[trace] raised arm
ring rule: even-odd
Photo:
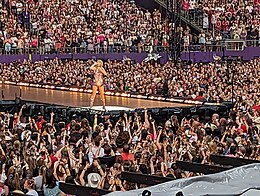
[[[6,123],[8,126],[9,128],[10,124],[10,114],[8,112],[6,116],[7,120],[6,118]]]
[[[162,133],[162,129],[160,129],[159,132],[158,136],[156,140],[156,145],[159,150],[161,150],[162,146],[160,143],[160,138]]]
[[[81,185],[84,186],[86,185],[86,183],[84,179],[85,173],[86,172],[89,167],[90,169],[90,166],[88,162],[81,173],[80,177],[79,177]]]
[[[26,106],[27,105],[23,105],[20,110],[18,115],[18,119],[17,119],[19,123],[20,121],[20,119],[22,115],[23,111],[23,110]]]
[[[98,118],[97,120],[98,116],[99,115],[95,114],[94,119],[93,127],[93,131],[94,131],[98,123]]]
[[[97,62],[96,64],[96,62],[89,68],[94,71],[96,70],[96,68]]]
[[[150,128],[150,123],[148,117],[147,109],[144,110],[145,124],[145,128]]]
[[[49,115],[51,115],[50,124],[53,125],[53,121],[54,113],[53,112]]]
[[[127,113],[124,113],[124,115],[125,127],[128,128],[129,126],[129,122],[128,118]]]
[[[155,174],[154,163],[153,165],[154,157],[155,156],[151,156],[150,161],[150,162],[151,175],[153,175]]]
[[[157,136],[156,129],[155,122],[153,119],[151,123],[152,124],[153,134],[153,141],[155,142],[157,140]]]
[[[102,139],[100,142],[100,144],[95,154],[94,159],[98,159],[102,145],[103,145],[104,140]]]

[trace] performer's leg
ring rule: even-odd
[[[93,85],[92,90],[92,94],[90,100],[90,108],[92,108],[94,103],[95,98],[97,90],[97,86]]]
[[[104,86],[99,86],[99,90],[101,99],[103,105],[103,109],[106,110],[105,105],[105,99],[104,90]]]

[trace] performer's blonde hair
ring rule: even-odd
[[[97,63],[98,68],[99,67],[103,67],[103,61],[102,60],[98,60]]]

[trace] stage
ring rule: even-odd
[[[12,100],[18,97],[24,100],[29,101],[33,101],[43,103],[74,107],[89,108],[90,94],[88,93],[75,92],[58,90],[46,89],[38,88],[34,87],[20,86],[1,84],[0,89],[4,96],[0,96],[0,100]],[[173,107],[177,107],[190,106],[187,104],[177,103],[161,101],[146,100],[144,99],[123,97],[111,96],[106,95],[106,99],[107,111],[120,110],[133,110],[137,108],[156,108]],[[101,101],[99,95],[97,95],[96,100],[94,104],[93,110],[100,110],[102,109],[101,105]]]

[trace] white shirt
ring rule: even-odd
[[[92,149],[88,154],[88,156],[90,164],[92,164],[94,159],[94,157],[98,149],[98,147],[97,146],[93,146]],[[103,157],[104,155],[104,149],[102,148],[101,147],[100,152],[98,157]]]
[[[26,194],[26,195],[31,196],[38,196],[38,193],[34,190],[29,190]]]

